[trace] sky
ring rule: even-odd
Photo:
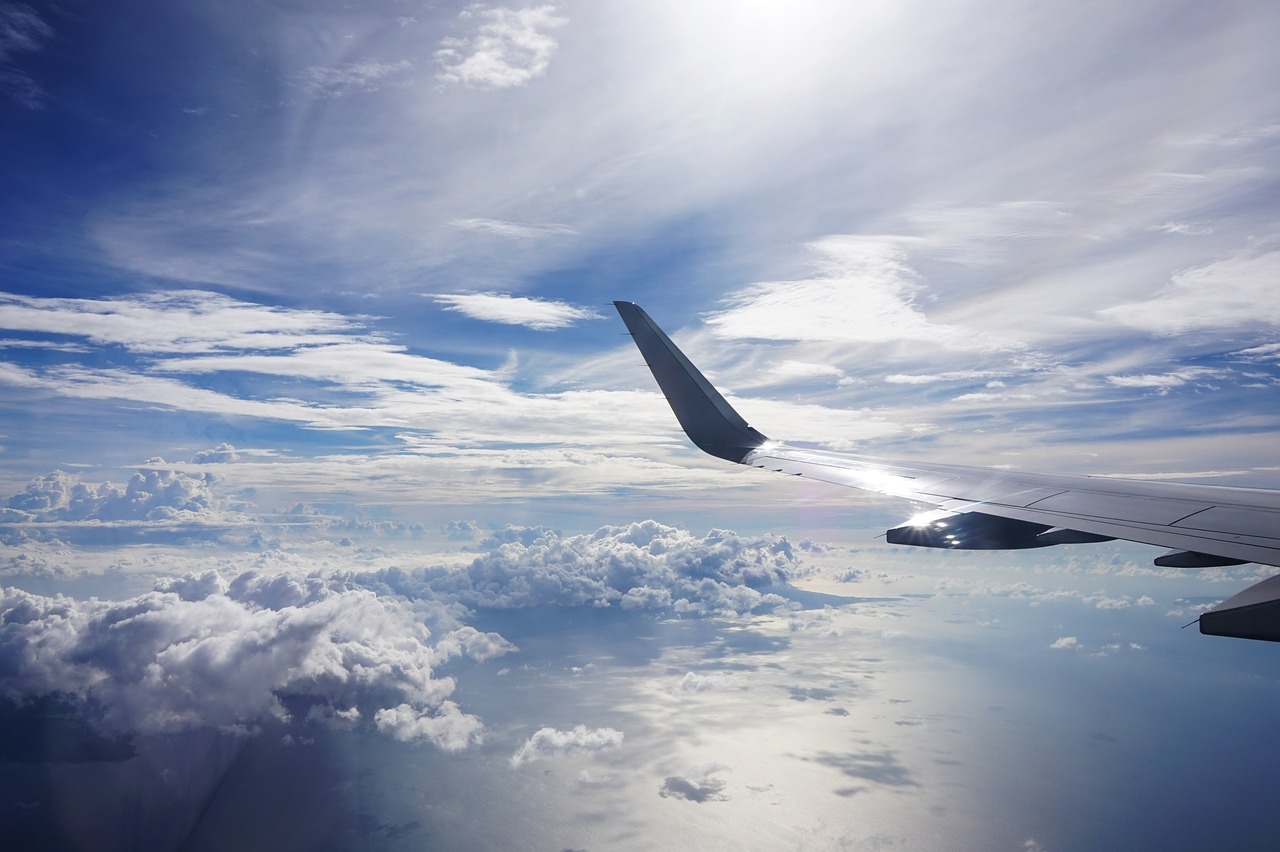
[[[1113,542],[1020,553],[941,553],[889,546],[877,537],[915,512],[910,504],[740,468],[701,454],[683,437],[610,303],[639,302],[759,430],[773,438],[895,458],[1277,488],[1280,278],[1280,14],[1268,2],[624,2],[484,3],[88,0],[0,3],[0,831],[35,849],[592,849],[703,848],[1045,850],[1267,846],[1280,682],[1271,646],[1180,629],[1208,606],[1271,574],[1267,568],[1154,569],[1154,548]]]

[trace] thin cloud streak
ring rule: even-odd
[[[431,297],[438,303],[445,305],[447,310],[459,312],[473,319],[510,325],[522,325],[540,331],[549,331],[563,328],[585,319],[603,319],[602,315],[597,312],[558,301],[525,297],[520,297],[497,293],[480,293],[476,294],[442,294]]]

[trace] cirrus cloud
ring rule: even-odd
[[[523,325],[536,330],[544,331],[562,328],[584,319],[602,319],[601,315],[596,312],[560,301],[521,297],[496,293],[479,293],[475,294],[441,294],[433,297],[435,301],[446,306],[446,310],[456,311],[474,319],[511,325]]]

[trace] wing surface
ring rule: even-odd
[[[1045,474],[882,458],[797,447],[769,439],[748,424],[638,305],[621,301],[614,303],[688,437],[705,452],[740,464],[899,497],[936,506],[936,510],[886,532],[889,542],[947,549],[1017,549],[1121,539],[1169,548],[1155,563],[1167,567],[1204,567],[1252,562],[1280,567],[1280,491],[1078,475]],[[1280,641],[1280,576],[1249,588],[1200,616],[1201,633]]]

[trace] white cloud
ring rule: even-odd
[[[918,385],[952,381],[977,381],[990,379],[995,380],[1002,376],[1007,377],[1009,373],[978,370],[966,370],[964,371],[950,371],[934,374],[893,374],[886,376],[885,381],[892,384],[899,384]],[[987,386],[1003,386],[998,381],[990,381]]]
[[[1109,384],[1117,387],[1153,389],[1163,394],[1174,388],[1190,383],[1214,378],[1221,375],[1220,371],[1197,367],[1188,367],[1162,374],[1109,375],[1105,377]]]
[[[469,626],[464,626],[446,634],[436,645],[436,651],[443,660],[456,656],[465,655],[477,662],[481,662],[516,651],[516,646],[496,633],[479,631]]]
[[[1102,316],[1162,336],[1172,336],[1192,331],[1246,327],[1260,325],[1280,325],[1280,301],[1275,298],[1275,282],[1280,279],[1280,252],[1271,251],[1262,254],[1232,257],[1177,272],[1166,287],[1148,299],[1118,305],[1098,311]]]
[[[396,739],[407,742],[426,740],[447,751],[460,751],[479,739],[483,726],[479,718],[463,713],[453,701],[442,701],[438,707],[427,710],[405,703],[395,707],[378,709],[374,715],[375,723],[379,731],[391,735]]]
[[[604,527],[591,534],[565,536],[553,530],[508,527],[486,542],[490,549],[459,571],[433,571],[422,578],[436,591],[450,593],[469,606],[512,608],[543,605],[672,608],[681,613],[741,613],[778,606],[785,601],[767,589],[782,582],[801,564],[787,539],[770,535],[750,537],[715,529],[702,538],[651,520],[618,527]]]
[[[1201,224],[1182,222],[1173,222],[1171,221],[1155,227],[1156,230],[1166,233],[1187,236],[1204,236],[1212,233],[1212,228]]]
[[[570,730],[561,730],[550,727],[544,727],[535,732],[510,758],[510,764],[514,768],[536,760],[552,757],[587,754],[614,749],[623,743],[624,733],[611,728],[590,729],[581,724]]]
[[[444,38],[434,57],[442,68],[437,77],[442,83],[459,84],[486,89],[499,89],[523,86],[545,73],[558,47],[556,40],[546,32],[567,24],[567,19],[559,16],[553,4],[524,9],[498,8],[475,4],[460,12],[460,18],[480,22],[469,38]]]
[[[916,303],[923,290],[919,276],[909,264],[906,253],[892,238],[830,236],[809,245],[817,255],[818,275],[804,280],[754,283],[729,299],[730,308],[710,315],[706,323],[720,337],[798,341],[833,341],[879,343],[894,341],[930,342],[947,348],[988,350],[1017,348],[1016,344],[952,326],[931,322]]]
[[[733,677],[728,674],[722,674],[702,675],[695,672],[687,672],[676,685],[673,689],[673,693],[699,693],[723,688],[732,683]]]
[[[578,233],[575,229],[565,225],[555,224],[525,224],[485,218],[471,218],[451,221],[450,225],[463,230],[490,233],[505,237],[527,239],[545,236],[574,235]]]
[[[809,379],[817,379],[830,378],[839,379],[845,377],[845,372],[840,368],[830,365],[810,363],[794,360],[787,360],[773,366],[769,370],[769,377],[781,382],[788,381],[801,381]]]
[[[239,457],[234,446],[225,442],[215,447],[198,452],[192,457],[192,462],[198,464],[208,464],[235,463]]]
[[[87,338],[100,345],[117,345],[139,353],[202,353],[307,346],[339,342],[360,326],[356,320],[326,311],[279,308],[245,302],[211,292],[179,290],[106,299],[46,298],[0,293],[0,328]]]
[[[1280,343],[1270,343],[1244,349],[1230,354],[1249,360],[1254,360],[1263,361],[1280,359]]]
[[[7,672],[0,686],[9,698],[59,694],[75,699],[92,722],[103,729],[133,734],[150,734],[210,727],[225,730],[250,729],[266,721],[295,722],[291,708],[306,708],[308,720],[374,717],[379,728],[401,739],[428,739],[445,749],[462,748],[477,737],[481,724],[447,699],[455,684],[432,674],[437,657],[428,643],[429,633],[402,600],[378,596],[366,589],[334,588],[325,583],[295,584],[290,603],[273,605],[263,602],[279,595],[281,579],[245,574],[228,583],[213,574],[178,578],[158,584],[155,591],[117,602],[39,596],[13,589],[0,591],[0,670]]]
[[[7,508],[23,513],[29,521],[122,521],[223,520],[216,512],[218,502],[211,488],[216,480],[212,474],[192,475],[178,471],[146,470],[133,475],[124,487],[114,486],[109,482],[93,485],[81,482],[77,475],[56,471],[29,483],[25,489],[7,500]]]
[[[580,320],[603,318],[597,312],[559,301],[538,299],[493,293],[473,294],[443,294],[432,297],[439,303],[446,305],[446,309],[459,312],[474,319],[513,325],[523,325],[536,330],[552,330],[569,326]]]
[[[1079,644],[1078,639],[1074,636],[1067,636],[1058,638],[1048,647],[1055,649],[1075,650],[1079,648]]]

